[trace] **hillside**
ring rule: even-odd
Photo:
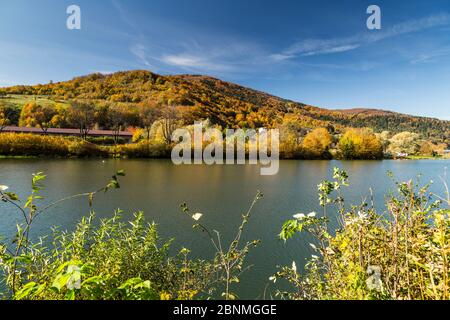
[[[420,133],[427,137],[446,140],[450,135],[450,121],[406,115],[388,111],[367,109],[335,110],[328,110],[284,99],[262,92],[210,77],[197,75],[162,76],[148,71],[136,71],[118,72],[110,75],[94,74],[75,78],[69,81],[31,86],[17,86],[0,89],[1,100],[12,103],[17,99],[22,102],[25,100],[17,97],[36,96],[45,101],[65,101],[79,99],[95,102],[126,103],[134,105],[153,104],[172,104],[189,107],[194,117],[200,119],[209,118],[212,122],[225,127],[274,127],[282,123],[286,115],[292,115],[306,127],[332,126],[337,128],[346,127],[369,127],[378,132],[385,130],[393,132],[408,131]]]

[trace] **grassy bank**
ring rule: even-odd
[[[409,156],[405,159],[408,160],[446,160],[450,159],[450,155],[448,154],[446,155],[431,156],[423,155]]]

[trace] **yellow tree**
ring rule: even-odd
[[[297,158],[300,154],[300,145],[299,141],[301,137],[306,131],[301,125],[295,115],[288,114],[284,116],[281,123],[278,127],[280,134],[280,153],[283,158]]]
[[[64,128],[68,126],[68,109],[66,105],[60,103],[56,103],[54,108],[56,113],[52,118],[51,121],[51,126],[57,128]]]
[[[383,156],[383,146],[381,140],[369,129],[352,129],[347,130],[341,138],[338,145],[338,150],[341,157],[345,159],[381,159]]]
[[[12,121],[11,122],[14,110],[12,108],[1,105],[0,106],[0,132],[2,132],[5,128],[7,126],[11,125]]]
[[[54,107],[48,106],[44,106],[34,103],[36,102],[32,102],[26,104],[22,109],[20,116],[19,123],[20,126],[33,127],[40,127],[44,134],[48,133],[47,132],[48,128],[52,126],[52,121],[53,117],[57,114]]]
[[[420,155],[431,156],[437,154],[438,146],[429,141],[425,141],[421,144],[419,152]]]
[[[326,128],[317,128],[312,131],[306,135],[302,143],[302,148],[304,153],[306,157],[311,158],[317,159],[324,158],[330,158],[331,154],[330,153],[330,149],[333,142],[333,138]]]

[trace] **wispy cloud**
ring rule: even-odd
[[[450,56],[450,48],[442,48],[444,49],[439,49],[435,51],[426,53],[420,54],[409,62],[412,64],[429,63],[434,62],[439,58],[446,56]]]
[[[148,55],[148,50],[144,40],[145,38],[144,33],[140,27],[122,6],[118,0],[112,0],[112,4],[118,13],[121,20],[132,30],[132,34],[129,36],[132,43],[129,48],[130,53],[134,55],[138,60],[139,63],[149,68],[153,68],[153,71],[157,71],[154,65],[152,65],[147,57]]]
[[[112,3],[117,12],[118,12],[119,16],[123,22],[129,26],[135,33],[140,34],[141,34],[141,31],[139,27],[138,26],[128,14],[122,6],[120,2],[116,0],[112,0]]]
[[[220,42],[216,39],[212,40],[211,39],[193,40],[182,43],[181,48],[176,51],[174,50],[170,53],[163,54],[153,58],[168,66],[180,68],[190,72],[201,72],[230,73],[234,72],[245,73],[250,69],[256,65],[260,65],[264,63],[263,59],[267,58],[267,53],[257,44],[246,41],[240,41],[223,37]]]
[[[147,54],[146,52],[147,50],[145,45],[140,43],[136,43],[138,44],[135,44],[130,47],[130,52],[138,58],[141,63],[148,67],[152,67],[147,58]]]
[[[213,36],[208,33],[190,30],[188,26],[179,27],[173,30],[173,37],[162,39],[156,35],[151,33],[151,28],[147,33],[130,12],[126,11],[119,0],[111,0],[124,24],[132,30],[130,37],[129,52],[135,57],[138,64],[157,72],[179,72],[183,70],[190,73],[206,73],[221,76],[232,74],[254,74],[260,70],[267,72],[285,65],[319,69],[343,69],[357,72],[371,70],[376,62],[367,63],[355,61],[351,64],[305,64],[307,60],[298,58],[349,52],[387,39],[440,26],[450,26],[450,14],[446,13],[432,15],[419,19],[402,22],[389,27],[385,27],[380,31],[366,31],[347,37],[343,37],[323,39],[306,39],[295,43],[283,50],[271,54],[265,45],[248,39],[239,39],[216,34]],[[413,60],[407,59],[413,63],[425,62],[443,55],[443,53],[438,52],[419,56]],[[166,29],[174,25],[161,20],[158,27]]]
[[[187,69],[191,69],[195,70],[204,69],[214,71],[228,71],[232,69],[230,65],[227,65],[212,61],[207,57],[192,56],[192,55],[181,53],[183,54],[171,55],[166,55],[162,56],[161,61],[167,64]]]
[[[450,14],[442,13],[425,17],[420,19],[412,20],[400,23],[380,31],[367,32],[348,37],[327,39],[309,39],[297,42],[285,50],[281,52],[273,54],[269,57],[276,62],[292,59],[299,56],[312,56],[325,54],[340,53],[357,49],[363,46],[378,42],[390,38],[419,31],[428,29],[439,26],[450,25]]]

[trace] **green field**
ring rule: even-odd
[[[38,104],[46,106],[52,106],[56,103],[68,104],[64,101],[56,101],[47,96],[27,95],[7,95],[7,96],[0,98],[0,102],[4,105],[13,107],[21,109],[24,105],[30,102],[35,102]]]

